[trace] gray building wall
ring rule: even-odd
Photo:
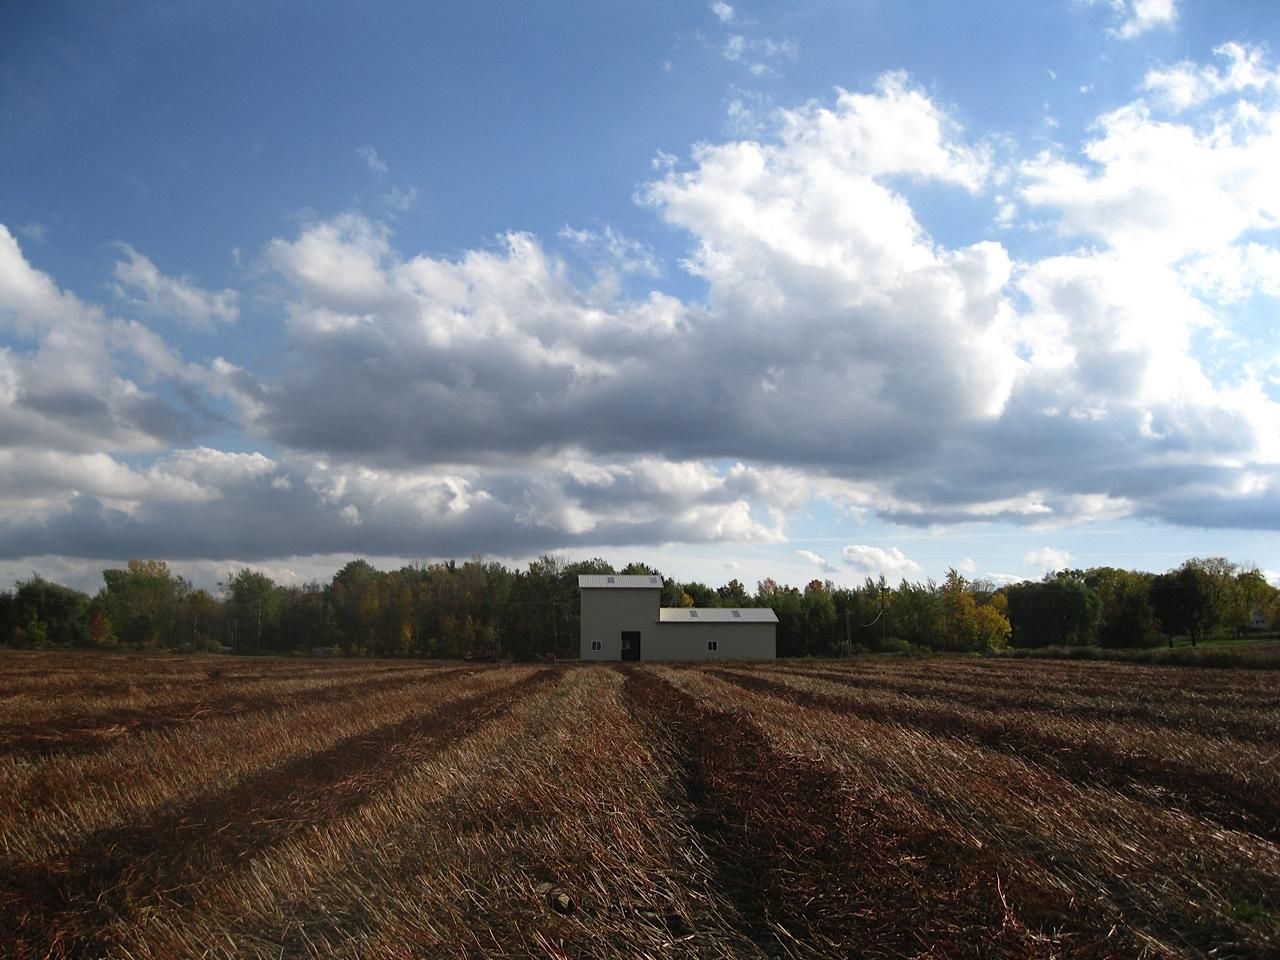
[[[641,634],[641,657],[648,660],[648,646],[657,636],[661,588],[650,589],[640,588],[590,588],[580,590],[580,657],[584,660],[609,660],[616,661],[621,659],[621,632],[638,630]],[[592,650],[592,640],[601,643],[601,650]]]
[[[652,640],[647,639],[642,645],[641,654],[643,660],[717,660],[776,659],[776,623],[734,622],[663,622],[655,632]],[[708,641],[716,641],[717,650],[708,650]]]

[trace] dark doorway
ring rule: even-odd
[[[641,639],[641,635],[639,631],[623,631],[621,634],[621,660],[640,660]]]

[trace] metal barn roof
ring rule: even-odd
[[[772,608],[675,608],[665,607],[660,609],[659,622],[706,622],[719,623],[726,622],[777,623],[778,619]]]
[[[578,584],[580,589],[602,588],[621,589],[661,589],[663,584],[661,576],[639,575],[599,575],[579,575]]]

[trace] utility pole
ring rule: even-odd
[[[846,606],[845,617],[846,636],[845,639],[845,656],[851,656],[851,650],[852,646],[851,639],[851,621],[850,623],[851,612],[848,606]]]

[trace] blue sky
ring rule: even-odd
[[[326,576],[352,555],[386,563],[478,554],[519,563],[541,553],[651,560],[678,579],[860,582],[865,575],[1030,577],[1062,565],[1166,569],[1193,555],[1224,555],[1280,577],[1280,79],[1274,4],[1146,0],[1015,2],[618,3],[29,5],[0,15],[0,581],[39,572],[90,589],[102,567],[136,556],[163,558],[204,586],[247,564],[287,581]]]

